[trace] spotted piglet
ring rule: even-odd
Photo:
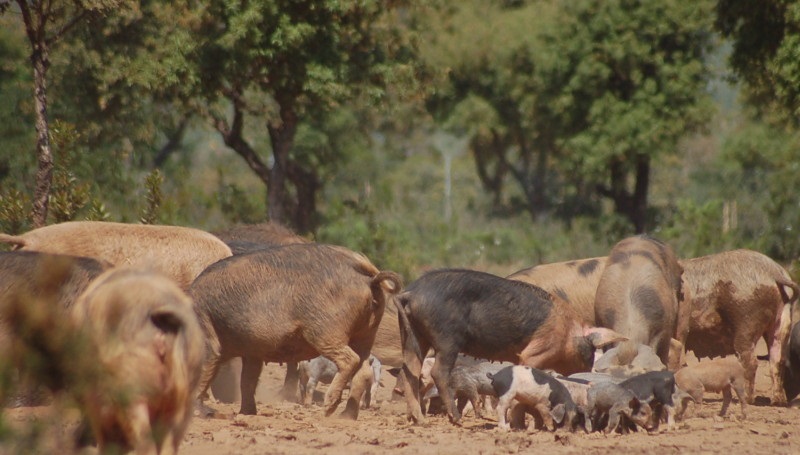
[[[545,428],[554,430],[565,425],[572,431],[583,424],[584,413],[577,407],[565,386],[552,376],[538,369],[520,365],[507,366],[494,374],[487,372],[487,377],[491,380],[492,386],[498,398],[497,410],[498,424],[499,429],[507,430],[511,428],[506,417],[507,410],[516,401],[512,414],[512,422],[518,423],[519,419],[524,419],[524,412],[531,412],[540,419]]]

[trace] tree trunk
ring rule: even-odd
[[[316,195],[321,186],[319,179],[315,173],[302,168],[294,161],[290,161],[287,171],[287,175],[289,179],[295,187],[297,200],[291,214],[292,218],[292,225],[298,233],[309,233],[314,232],[316,225]]]
[[[644,233],[646,229],[647,225],[648,193],[649,187],[649,170],[650,159],[649,155],[641,154],[636,155],[636,180],[630,216],[631,221],[634,225],[635,231],[638,234]]]
[[[287,224],[287,211],[286,202],[287,190],[286,185],[289,162],[289,156],[292,149],[298,121],[296,114],[293,109],[285,104],[281,104],[280,113],[281,121],[277,124],[269,124],[268,128],[273,152],[274,162],[270,175],[267,200],[268,206],[268,216],[270,221]]]
[[[49,140],[49,128],[47,110],[47,82],[46,78],[49,65],[49,51],[44,28],[46,23],[35,24],[29,6],[28,2],[18,1],[26,32],[32,47],[31,60],[34,72],[34,87],[37,142],[36,147],[38,166],[31,212],[33,228],[37,228],[46,225],[48,210],[48,203],[52,181],[54,162]]]
[[[611,198],[615,205],[615,213],[625,216],[632,224],[636,234],[645,232],[647,220],[647,199],[649,187],[649,171],[650,157],[639,153],[636,157],[636,179],[633,195],[626,188],[627,173],[621,160],[615,159],[609,165],[611,183],[610,187],[598,186],[598,191],[601,195]]]

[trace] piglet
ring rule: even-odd
[[[646,429],[650,428],[649,420],[651,419],[652,410],[646,402],[642,402],[629,390],[617,384],[610,382],[600,382],[591,384],[587,392],[587,408],[588,416],[586,425],[598,430],[602,428],[606,419],[605,430],[606,435],[618,429],[627,432],[629,422],[634,423]]]
[[[572,432],[581,425],[584,417],[583,411],[578,409],[566,387],[554,377],[538,369],[520,365],[506,366],[495,374],[486,373],[499,400],[497,407],[498,429],[509,430],[510,426],[506,419],[506,412],[516,399],[517,404],[512,412],[512,421],[516,421],[519,417],[523,417],[526,410],[536,412],[541,419],[544,427],[554,430],[567,424]]]
[[[745,371],[738,359],[733,356],[703,361],[695,365],[684,367],[674,374],[677,386],[691,396],[699,409],[702,404],[704,391],[713,392],[723,392],[723,401],[719,416],[724,416],[732,399],[731,388],[735,391],[738,399],[741,404],[742,419],[746,418]],[[685,407],[681,407],[679,417],[685,412]]]
[[[673,373],[669,371],[652,371],[635,376],[620,383],[621,386],[631,391],[641,402],[649,404],[653,411],[651,429],[656,430],[661,419],[662,413],[666,415],[668,430],[673,429],[675,412],[674,397],[676,393],[675,377]]]
[[[319,356],[315,358],[307,361],[298,362],[300,399],[304,405],[311,405],[314,392],[318,383],[326,384],[330,384],[338,371],[335,363],[323,356]],[[370,407],[372,397],[376,396],[381,377],[381,361],[371,354],[368,361],[372,369],[372,375],[370,379],[369,387],[367,388],[363,399],[362,408],[366,409]]]

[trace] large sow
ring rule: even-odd
[[[187,289],[192,282],[208,265],[231,255],[231,250],[226,244],[212,234],[193,228],[174,226],[132,224],[94,221],[73,221],[41,227],[18,236],[0,234],[0,242],[13,244],[15,250],[22,250],[90,257],[119,266],[124,265],[145,266],[162,273],[175,280],[182,289]]]
[[[722,356],[737,354],[745,370],[747,400],[752,404],[757,364],[755,349],[758,340],[763,337],[769,349],[770,370],[772,378],[772,404],[786,404],[781,361],[787,355],[782,351],[788,340],[791,322],[791,304],[797,300],[800,289],[792,280],[786,270],[770,258],[758,252],[745,249],[739,249],[681,261],[684,271],[684,281],[691,297],[691,322],[686,344],[687,350],[692,350],[698,358]]]
[[[196,279],[189,291],[196,303],[195,308],[207,338],[207,354],[200,389],[201,398],[221,363],[233,357],[242,357],[241,414],[256,414],[255,389],[264,362],[297,362],[323,355],[335,363],[339,371],[327,391],[324,403],[326,416],[332,414],[341,400],[342,392],[348,381],[352,380],[351,392],[343,416],[357,418],[360,398],[372,374],[368,359],[387,299],[401,290],[400,276],[392,272],[378,270],[366,257],[342,247],[313,243],[290,245],[233,256],[211,266]]]
[[[681,278],[682,270],[673,251],[669,246],[653,238],[644,235],[623,239],[612,248],[598,286],[595,298],[595,316],[598,325],[612,329],[624,335],[634,342],[650,346],[662,362],[671,370],[677,370],[680,366],[680,356],[689,326],[689,314],[683,294]],[[681,343],[677,349],[673,348],[672,338]]]
[[[404,385],[409,417],[417,422],[423,421],[420,405],[419,384],[424,357],[430,348],[434,348],[436,360],[431,374],[451,420],[456,423],[462,418],[454,402],[454,393],[450,386],[450,375],[459,353],[487,359],[512,362],[542,369],[553,369],[563,374],[591,370],[595,349],[625,338],[607,329],[589,327],[582,323],[570,305],[536,286],[472,270],[444,269],[428,272],[408,286],[407,290],[395,298],[399,317],[404,359],[402,375],[406,378]]]

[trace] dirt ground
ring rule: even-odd
[[[399,455],[412,454],[466,454],[541,453],[556,454],[657,453],[730,454],[749,453],[800,454],[800,409],[768,406],[770,380],[767,361],[760,361],[757,378],[755,405],[748,407],[747,419],[742,421],[738,402],[734,402],[724,419],[716,416],[721,407],[721,394],[706,394],[706,402],[702,409],[678,424],[678,428],[670,432],[663,431],[667,425],[662,424],[660,432],[610,436],[567,432],[499,431],[493,415],[478,420],[471,412],[466,414],[461,427],[452,426],[444,416],[431,416],[423,426],[407,423],[404,401],[389,401],[394,378],[384,374],[385,386],[379,389],[373,409],[362,410],[357,422],[334,417],[325,418],[319,404],[307,407],[277,400],[277,392],[282,384],[284,371],[279,365],[269,365],[262,376],[257,416],[236,416],[238,404],[211,403],[225,418],[193,419],[180,452],[193,455],[254,454],[312,454],[321,453],[336,455],[388,453]],[[6,416],[17,424],[33,421],[45,410],[37,408],[6,410]]]

